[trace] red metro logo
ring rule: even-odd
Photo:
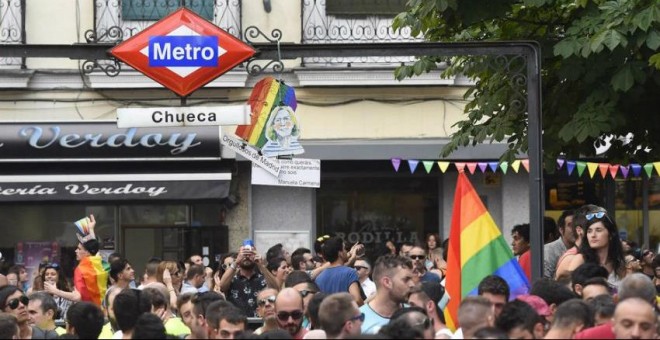
[[[113,56],[132,67],[181,96],[186,96],[233,68],[253,55],[256,51],[250,46],[189,10],[185,8],[181,8],[136,35],[113,48],[110,52]]]

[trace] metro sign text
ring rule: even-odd
[[[151,51],[149,58],[149,66],[154,67],[176,67],[187,66],[214,67],[218,66],[218,60],[221,50],[218,50],[218,36],[156,36],[149,39],[149,51]]]
[[[110,52],[113,56],[181,96],[187,96],[194,91],[235,67],[253,55],[256,51],[250,46],[191,11],[185,8],[181,8],[134,36],[113,48]]]

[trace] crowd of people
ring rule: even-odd
[[[0,338],[48,339],[56,338],[115,339],[169,338],[190,339],[268,338],[319,339],[344,338],[405,338],[409,339],[532,338],[562,339],[658,338],[658,288],[660,284],[660,256],[620,239],[616,224],[605,209],[590,204],[575,210],[565,211],[556,222],[557,238],[546,236],[543,277],[532,282],[528,294],[513,296],[505,279],[494,274],[482,279],[475,294],[461,298],[456,329],[446,327],[444,313],[450,298],[444,289],[448,242],[431,233],[421,244],[386,242],[382,253],[370,262],[362,244],[349,244],[339,237],[326,235],[317,238],[313,249],[299,248],[290,252],[280,244],[273,245],[262,254],[249,242],[221,258],[215,269],[204,266],[201,255],[192,255],[183,262],[151,258],[146,263],[144,273],[138,278],[129,260],[115,253],[105,261],[100,260],[98,240],[88,236],[81,238],[76,254],[79,263],[72,279],[67,279],[57,264],[44,263],[35,278],[29,279],[25,267],[15,266],[0,278]],[[512,227],[512,249],[524,271],[529,274],[529,223]]]

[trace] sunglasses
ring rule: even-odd
[[[422,322],[412,325],[412,327],[417,327],[422,326],[424,330],[429,329],[433,324],[433,320],[432,320],[429,318],[425,318]]]
[[[365,318],[365,314],[364,313],[360,313],[360,314],[353,317],[347,320],[348,321],[357,321],[364,322]]]
[[[414,260],[419,260],[424,259],[427,257],[423,255],[410,255],[409,257]]]
[[[354,266],[354,268],[358,271],[362,269],[369,269],[368,267],[362,266]]]
[[[303,316],[303,312],[300,310],[294,310],[296,311],[288,312],[282,311],[277,313],[277,318],[281,321],[288,321],[290,317],[294,320],[300,320]]]
[[[258,300],[258,306],[265,306],[266,304],[267,303],[274,304],[276,300],[276,296],[274,295],[268,297],[267,298]]]
[[[310,294],[314,294],[318,293],[316,291],[308,290],[301,290],[300,293],[303,298],[307,297]]]
[[[606,212],[604,211],[599,211],[597,212],[585,214],[585,218],[589,221],[595,218],[601,219],[602,218],[606,215]]]
[[[23,295],[21,297],[12,299],[7,302],[7,306],[8,306],[13,310],[17,309],[19,307],[19,303],[24,304],[22,305],[27,306],[29,302],[29,300],[27,296]]]
[[[227,270],[230,266],[232,264],[228,264],[224,263],[221,265],[221,267],[223,270]]]
[[[318,237],[317,240],[318,242],[322,242],[329,239],[331,237],[328,235],[323,235],[325,236]]]

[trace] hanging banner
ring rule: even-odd
[[[274,176],[263,168],[253,163],[252,170],[252,185],[258,185],[289,186],[296,187],[305,187],[320,188],[320,183],[321,161],[318,159],[303,159],[296,158],[289,160],[280,160],[280,171],[278,176]]]
[[[278,176],[280,169],[280,162],[276,159],[270,158],[263,156],[259,150],[234,136],[225,135],[222,136],[221,143],[238,154],[256,164],[274,176]]]

